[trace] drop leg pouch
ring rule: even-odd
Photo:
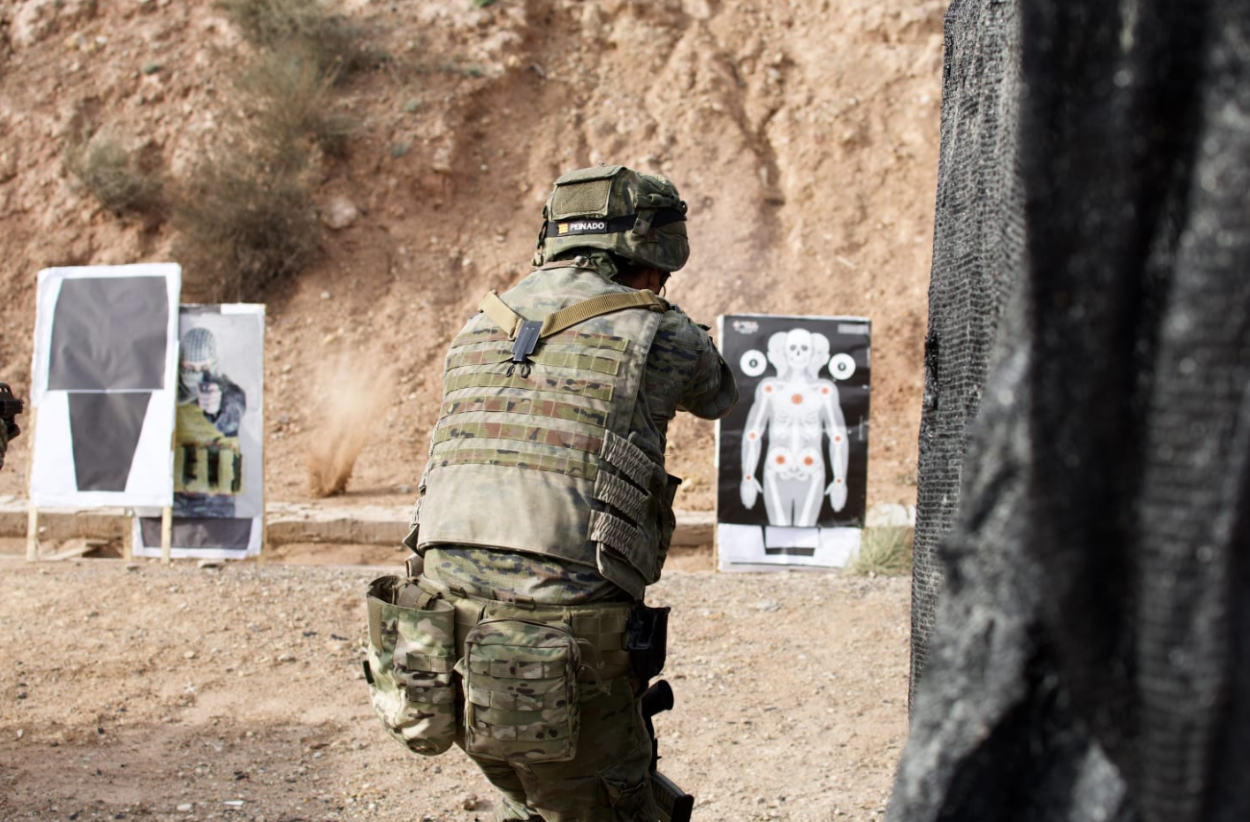
[[[465,751],[477,756],[515,763],[557,762],[570,760],[575,756],[579,722],[577,677],[580,666],[580,648],[568,625],[517,618],[497,618],[477,623],[465,638],[465,655],[459,666],[465,689]]]
[[[454,608],[448,601],[420,589],[414,580],[390,575],[373,580],[367,594],[369,633],[368,658],[365,667],[373,707],[388,732],[414,752],[425,755],[435,755],[446,751],[455,741],[457,722],[456,695],[454,668],[456,661]]]

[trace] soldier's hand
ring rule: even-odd
[[[762,488],[754,478],[748,476],[743,479],[740,486],[740,495],[741,501],[745,508],[752,509],[757,500],[758,496],[762,491]]]
[[[222,397],[220,386],[215,383],[203,383],[200,387],[198,395],[198,403],[202,411],[209,415],[214,415],[220,412]]]

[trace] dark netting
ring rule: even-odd
[[[940,162],[928,331],[925,354],[926,379],[919,445],[919,466],[911,618],[912,623],[911,694],[925,666],[928,644],[944,574],[936,552],[939,540],[951,529],[960,497],[960,483],[968,425],[977,413],[1003,304],[1023,261],[1023,206],[1017,174],[1019,71],[1019,20],[1014,3],[954,0],[946,15]]]
[[[1024,214],[1025,251],[1019,268],[999,286],[999,321],[965,455],[935,469],[962,474],[958,507],[937,552],[946,578],[921,675],[915,684],[911,728],[888,814],[889,820],[1139,820],[1169,822],[1250,820],[1250,565],[1247,561],[1250,482],[1250,3],[1146,0],[1040,0],[1020,6],[1019,163],[998,169],[1004,180],[1020,182],[1018,207],[970,214],[969,203],[939,198],[939,226],[964,214],[998,224],[980,231],[1015,236],[1013,214]],[[979,157],[984,141],[943,124],[943,187],[964,151]],[[953,4],[949,22],[958,45],[959,25],[980,15],[1008,17],[999,3]],[[950,385],[939,358],[932,404],[940,412]],[[978,46],[1012,54],[1009,38],[981,38]],[[947,70],[976,70],[977,63],[950,53]],[[951,401],[976,400],[973,389]]]

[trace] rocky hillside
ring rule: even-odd
[[[470,0],[356,1],[341,10],[381,59],[334,90],[333,106],[353,123],[344,157],[319,157],[313,194],[326,224],[312,268],[269,291],[266,382],[267,476],[270,500],[307,499],[309,461],[322,443],[359,435],[363,443],[348,498],[399,504],[411,498],[438,403],[442,349],[488,288],[503,288],[527,270],[542,204],[559,172],[603,160],[669,175],[691,205],[692,262],[671,281],[668,296],[704,323],[731,312],[865,315],[875,323],[869,502],[912,502],[937,163],[942,33],[942,0],[500,0],[480,9]],[[231,74],[251,53],[240,34],[211,0],[0,0],[0,352],[0,378],[28,393],[36,273],[41,267],[169,260],[176,233],[167,220],[119,218],[101,207],[65,169],[66,148],[86,117],[179,181],[229,133],[222,125],[238,114]],[[713,426],[687,421],[676,426],[671,445],[675,473],[687,476],[678,507],[713,507]],[[25,495],[29,438],[22,437],[0,479],[0,494]]]

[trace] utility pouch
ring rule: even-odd
[[[630,613],[626,626],[625,648],[629,651],[631,666],[634,673],[644,684],[662,671],[666,660],[667,630],[669,607],[652,608],[639,602]]]
[[[482,621],[472,628],[465,639],[465,655],[458,666],[465,685],[465,751],[476,756],[522,764],[565,761],[575,757],[579,723],[577,680],[581,653],[569,626],[516,618],[501,618]]]
[[[456,660],[455,635],[455,610],[451,603],[420,588],[414,580],[393,576],[385,576],[374,580],[368,590],[369,647],[365,670],[373,707],[388,732],[414,752],[425,755],[435,755],[446,751],[455,740],[457,719],[454,667]]]

